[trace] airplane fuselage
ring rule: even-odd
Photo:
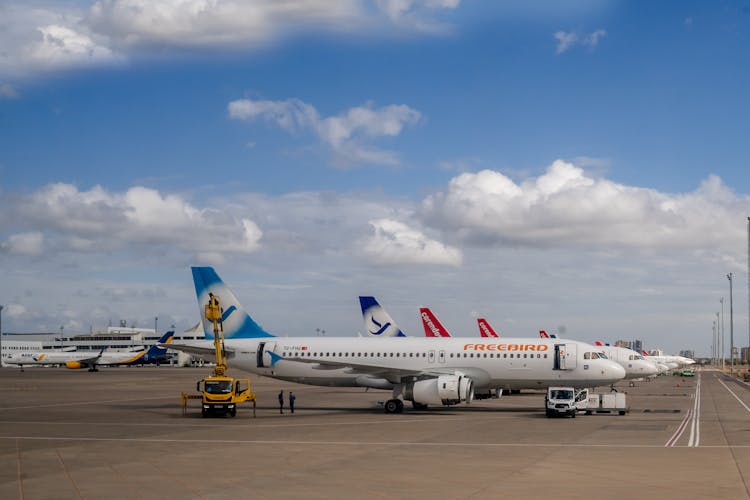
[[[622,379],[625,373],[621,365],[606,359],[584,359],[585,353],[599,352],[596,347],[581,342],[566,340],[518,338],[481,339],[455,338],[298,338],[271,337],[258,339],[225,339],[230,366],[253,373],[299,383],[328,386],[355,386],[388,389],[408,378],[410,373],[417,375],[461,372],[472,379],[476,388],[500,388],[504,389],[543,388],[553,385],[563,385],[581,388],[608,385]],[[209,342],[191,344],[208,348],[213,345]]]

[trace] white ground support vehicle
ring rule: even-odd
[[[578,408],[576,405],[578,400],[578,394],[582,391],[577,391],[572,387],[549,387],[545,399],[546,417],[561,416],[568,416],[575,418]]]
[[[588,389],[577,390],[572,387],[549,387],[545,399],[545,409],[547,417],[560,416],[570,416],[574,418],[577,412],[583,412],[587,415],[594,413],[617,413],[624,416],[629,410],[625,393],[613,392],[605,394],[599,394],[589,393]]]

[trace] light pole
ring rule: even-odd
[[[748,218],[748,264],[747,262],[748,268],[748,341],[749,339],[748,348],[748,358],[749,370],[750,368],[750,215]]]
[[[155,316],[155,335],[158,336],[158,331],[157,327],[158,321],[158,316]]]
[[[62,324],[60,327],[60,336],[61,348],[64,348],[64,344],[63,335],[64,327]]]
[[[715,346],[716,348],[716,331],[717,327],[716,320],[713,320],[712,333],[711,355],[712,360],[712,364],[716,365],[715,364],[716,358],[715,356],[716,352]]]
[[[721,344],[721,326],[719,323],[719,313],[717,310],[716,315],[716,364],[718,367],[719,363],[719,347]]]
[[[729,281],[730,295],[730,375],[734,376],[734,352],[733,329],[733,274],[731,271],[727,276]]]
[[[725,365],[725,348],[724,341],[725,335],[724,337],[725,332],[724,315],[724,298],[722,297],[720,298],[721,308],[721,367],[723,372]]]

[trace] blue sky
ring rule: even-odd
[[[212,264],[246,299],[260,322],[290,335],[305,335],[320,327],[340,336],[361,330],[355,295],[376,293],[406,329],[420,335],[416,306],[430,304],[457,335],[474,336],[476,314],[494,318],[497,328],[519,336],[562,327],[579,340],[644,338],[650,347],[691,348],[707,355],[719,297],[728,293],[725,273],[735,272],[736,331],[747,337],[746,217],[750,213],[748,153],[750,2],[535,2],[385,1],[240,2],[111,0],[100,2],[6,2],[0,5],[0,109],[0,255],[5,275],[0,293],[5,331],[87,330],[121,319],[148,326],[155,314],[183,329],[197,322],[188,265]]]

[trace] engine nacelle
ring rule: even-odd
[[[403,395],[404,399],[421,404],[446,405],[457,404],[463,402],[470,403],[473,399],[474,394],[473,385],[473,381],[469,378],[462,374],[456,374],[454,375],[442,375],[435,378],[423,379],[405,383],[403,390]]]
[[[76,361],[69,361],[65,363],[66,368],[71,369],[79,369],[83,367],[81,363]]]

